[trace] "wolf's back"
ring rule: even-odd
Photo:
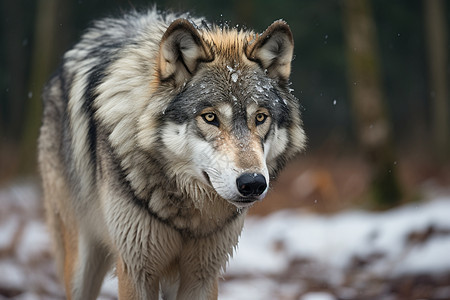
[[[150,10],[145,14],[133,12],[120,19],[107,18],[96,22],[85,33],[77,44],[65,54],[61,66],[48,83],[43,92],[44,109],[43,116],[43,123],[39,145],[41,168],[48,169],[43,164],[57,168],[60,175],[66,178],[71,190],[81,198],[91,195],[95,181],[95,173],[98,151],[97,152],[99,122],[109,123],[108,116],[109,112],[95,116],[94,100],[99,96],[99,85],[106,82],[111,86],[118,85],[126,86],[127,82],[120,81],[124,76],[123,71],[111,68],[120,58],[126,63],[128,52],[138,49],[147,52],[147,55],[158,50],[160,39],[171,20],[178,16],[168,14],[163,17],[154,10]],[[142,61],[128,61],[129,65],[143,65]],[[42,169],[45,183],[48,172]]]

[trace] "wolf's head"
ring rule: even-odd
[[[187,19],[177,19],[169,26],[161,40],[154,84],[157,92],[171,99],[161,113],[162,129],[160,134],[164,153],[169,164],[168,168],[180,182],[195,182],[204,189],[212,189],[222,197],[238,207],[246,207],[265,196],[270,182],[287,161],[303,149],[305,142],[298,101],[289,91],[288,84],[293,53],[293,37],[288,25],[282,21],[274,22],[261,36],[250,32],[219,28],[196,29]]]

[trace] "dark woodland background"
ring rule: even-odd
[[[294,93],[302,103],[305,127],[309,140],[308,151],[289,167],[278,183],[281,187],[292,178],[292,174],[309,170],[311,191],[309,196],[283,195],[282,190],[273,197],[291,198],[287,206],[305,205],[314,200],[332,200],[327,208],[341,207],[351,202],[382,208],[413,200],[420,196],[420,185],[429,182],[444,188],[449,184],[449,82],[449,28],[450,4],[445,1],[409,0],[363,0],[333,1],[255,0],[243,1],[169,0],[152,2],[161,10],[188,11],[220,24],[252,28],[260,33],[275,20],[283,19],[288,22],[295,36],[295,55],[291,80]],[[0,184],[6,184],[17,178],[36,175],[36,142],[41,115],[41,89],[60,62],[64,52],[74,45],[91,21],[102,17],[121,14],[124,10],[148,8],[149,1],[116,0],[106,1],[17,0],[1,2],[0,47]],[[346,181],[350,176],[360,178],[352,185]]]

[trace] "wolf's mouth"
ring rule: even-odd
[[[208,176],[207,172],[204,171],[202,172],[206,180],[211,187],[212,187],[212,185],[209,175]]]
[[[239,199],[232,201],[230,201],[232,204],[239,208],[246,208],[251,206],[259,199],[253,198],[239,198]]]

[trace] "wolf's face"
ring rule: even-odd
[[[270,95],[258,92],[257,88],[263,89],[260,85],[248,84],[258,78],[258,74],[244,74],[252,71],[232,73],[224,65],[222,70],[214,72],[206,67],[202,75],[195,81],[190,82],[171,104],[166,111],[167,118],[171,120],[165,128],[163,139],[165,146],[176,155],[176,159],[182,160],[191,174],[204,183],[213,187],[219,195],[239,206],[244,206],[258,199],[262,199],[266,193],[269,181],[269,173],[266,160],[273,141],[273,132],[276,126],[273,119],[274,114],[268,104]]]
[[[166,158],[171,161],[170,169],[180,177],[189,177],[189,182],[193,178],[202,185],[212,188],[222,197],[238,207],[245,207],[266,196],[270,180],[282,166],[285,160],[301,149],[304,143],[304,137],[299,116],[297,99],[290,94],[286,85],[289,75],[293,49],[292,35],[286,24],[282,22],[275,23],[253,42],[248,35],[233,31],[217,33],[205,32],[201,35],[190,23],[175,21],[168,29],[161,43],[161,55],[159,67],[160,85],[171,84],[177,92],[164,111],[162,118],[164,124],[161,135]]]

